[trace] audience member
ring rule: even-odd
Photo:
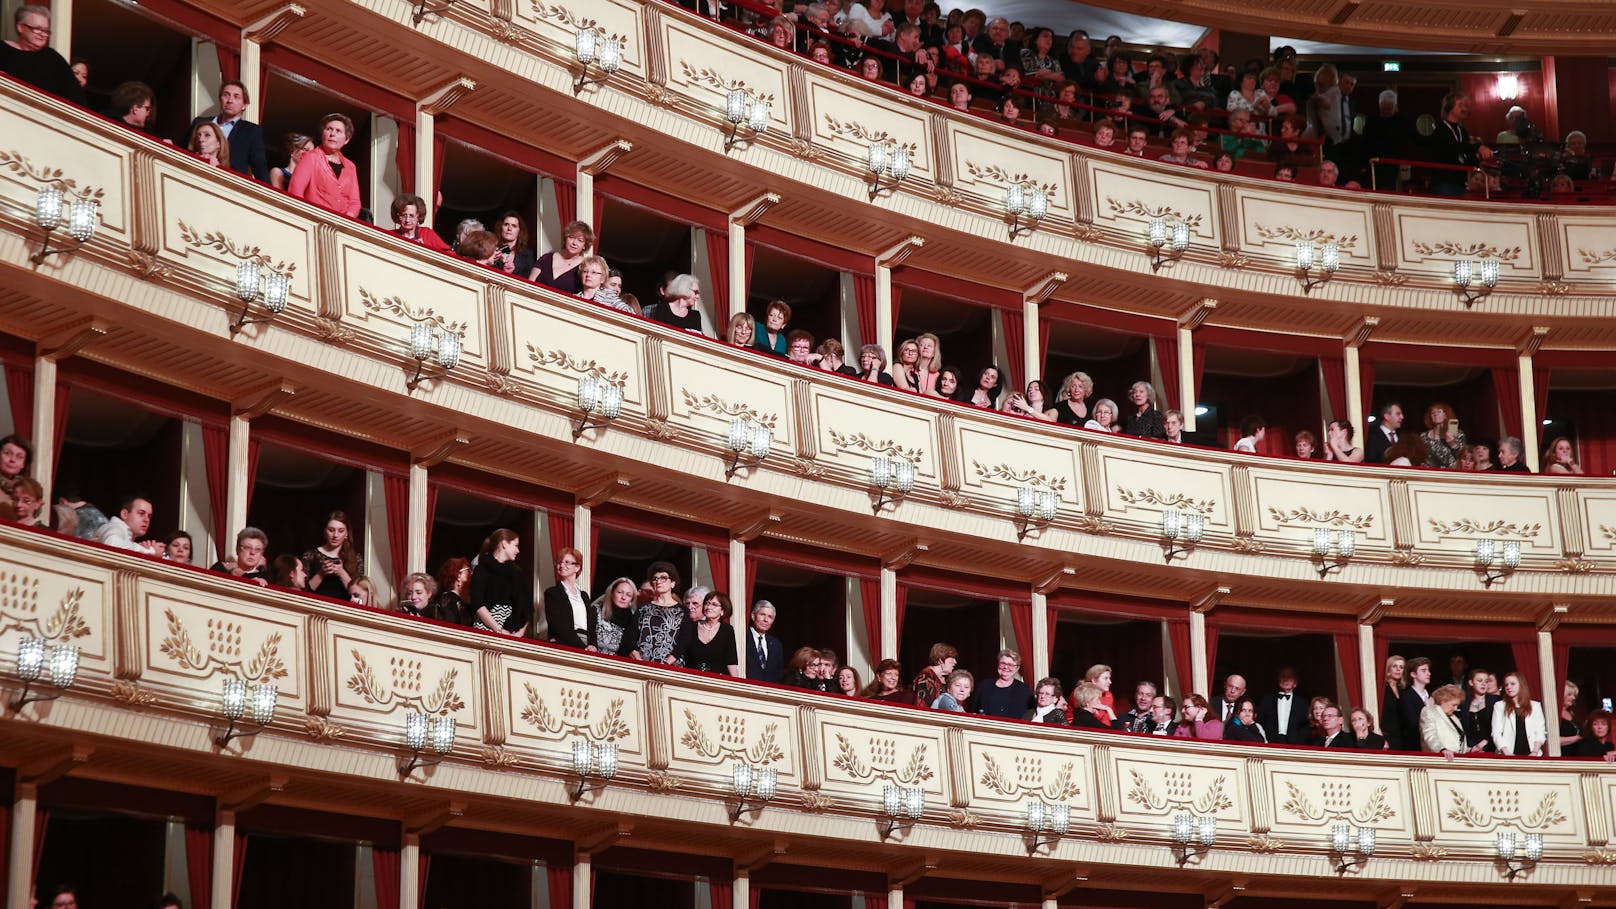
[[[921,706],[929,706],[945,688],[948,677],[954,671],[959,653],[954,646],[946,643],[936,643],[931,647],[928,657],[928,664],[912,681],[910,687],[914,691],[915,702]]]
[[[556,584],[543,591],[542,599],[549,640],[579,649],[595,651],[599,617],[597,611],[590,607],[591,597],[589,592],[581,587],[579,579],[584,560],[580,551],[570,546],[559,549],[555,555]]]
[[[95,539],[104,545],[150,556],[162,556],[162,544],[152,541],[141,542],[149,531],[153,510],[151,502],[140,496],[130,496],[123,500],[118,515],[110,519],[100,528]]]
[[[1296,693],[1297,679],[1292,667],[1284,667],[1278,672],[1276,693],[1264,698],[1257,718],[1266,734],[1266,741],[1282,744],[1306,744],[1310,736],[1306,715]]]
[[[672,327],[698,334],[706,334],[702,321],[702,315],[695,302],[701,295],[700,282],[694,275],[682,274],[669,283],[665,302],[652,317],[657,321]]]
[[[1509,472],[1530,473],[1529,469],[1521,459],[1523,451],[1522,444],[1518,438],[1511,436],[1504,436],[1498,442],[1498,465],[1496,469],[1501,472]]]
[[[934,699],[929,706],[935,709],[961,713],[965,712],[965,704],[970,697],[974,686],[974,680],[970,672],[963,670],[955,670],[947,676],[945,690]]]
[[[1242,675],[1232,674],[1227,676],[1223,685],[1223,696],[1213,705],[1213,718],[1226,723],[1234,718],[1235,709],[1239,700],[1247,693],[1247,681]]]
[[[1331,701],[1324,706],[1321,716],[1321,728],[1319,734],[1309,743],[1319,747],[1330,748],[1353,748],[1353,734],[1343,732],[1343,719],[1340,707]]]
[[[402,582],[398,600],[398,611],[411,616],[427,617],[437,590],[437,583],[431,575],[423,572],[416,572],[406,575]]]
[[[848,697],[858,697],[862,688],[862,683],[855,668],[849,665],[842,665],[835,670],[833,692]]]
[[[1576,459],[1574,449],[1569,439],[1562,436],[1551,439],[1545,449],[1541,462],[1543,474],[1584,475],[1584,470]]]
[[[1170,736],[1174,729],[1174,718],[1177,712],[1177,704],[1172,697],[1159,694],[1152,699],[1148,734],[1156,736]]]
[[[1256,415],[1249,415],[1243,419],[1241,426],[1241,437],[1233,447],[1233,451],[1253,454],[1257,453],[1257,446],[1263,442],[1266,435],[1266,423],[1263,417]]]
[[[875,700],[901,704],[915,704],[913,693],[902,685],[902,666],[897,660],[887,659],[881,661],[876,667],[873,680],[862,692],[863,697]]]
[[[311,592],[336,599],[343,599],[352,580],[364,574],[362,564],[351,536],[349,520],[343,511],[329,513],[322,531],[323,543],[304,553],[302,559],[308,571],[308,588]]]
[[[49,527],[49,514],[45,506],[43,487],[31,477],[23,476],[15,481],[12,493],[12,501],[10,507],[0,506],[0,520],[6,519],[9,513],[10,517],[23,526],[42,527]]]
[[[430,228],[423,224],[423,214],[426,209],[425,201],[418,195],[406,193],[395,197],[391,205],[390,214],[397,228],[392,232],[406,240],[419,244],[437,252],[448,253],[453,252],[450,246]]]
[[[864,344],[860,349],[859,376],[865,380],[884,386],[895,387],[896,383],[894,377],[886,371],[887,361],[886,353],[880,345],[874,344]]]
[[[1580,689],[1575,683],[1567,680],[1562,689],[1559,717],[1558,732],[1562,754],[1569,753],[1569,749],[1580,739],[1580,731],[1575,718],[1575,707]]]
[[[275,189],[285,191],[289,185],[298,163],[308,152],[314,151],[315,145],[313,139],[303,133],[289,132],[283,140],[283,149],[287,158],[287,166],[274,168],[270,172],[269,184]],[[395,202],[393,218],[395,222],[399,221]],[[449,250],[446,243],[441,251]],[[420,208],[424,209],[424,202],[420,202]]]
[[[647,581],[652,597],[640,607],[638,617],[638,639],[642,656],[646,661],[673,664],[676,660],[674,652],[681,636],[681,630],[688,623],[688,613],[675,592],[681,582],[679,572],[670,562],[656,561],[648,567]]]
[[[1306,460],[1314,460],[1318,450],[1317,443],[1317,437],[1309,430],[1301,430],[1296,433],[1293,442],[1294,455],[1299,459]]]
[[[1432,675],[1429,658],[1418,657],[1406,661],[1405,686],[1400,695],[1399,714],[1401,718],[1400,740],[1407,747],[1411,747],[1413,743],[1421,741],[1421,714],[1429,704],[1431,696],[1428,690]],[[1448,710],[1448,716],[1452,715],[1454,711]],[[1457,686],[1451,686],[1458,692]]]
[[[346,114],[332,113],[321,118],[319,144],[315,154],[303,156],[287,187],[288,194],[324,209],[353,218],[359,217],[362,205],[356,165],[342,153],[353,137],[354,123]]]
[[[1064,701],[1061,683],[1057,678],[1047,677],[1037,682],[1033,706],[1022,715],[1021,719],[1031,722],[1057,726],[1069,726],[1069,719],[1064,707]]]
[[[1612,740],[1612,712],[1605,709],[1598,709],[1590,713],[1584,725],[1582,736],[1574,747],[1573,756],[1580,757],[1602,758],[1607,763],[1616,762],[1616,744]]]
[[[639,623],[636,612],[638,585],[626,577],[620,577],[607,586],[606,591],[591,603],[595,628],[595,648],[599,653],[638,659],[642,656],[638,648]]]
[[[1210,715],[1210,709],[1205,698],[1198,694],[1188,694],[1182,706],[1180,719],[1174,726],[1170,735],[1174,737],[1189,738],[1207,741],[1222,741],[1224,723]]]
[[[0,517],[8,517],[14,506],[17,484],[23,479],[32,462],[32,445],[25,439],[13,433],[0,439]]]
[[[1223,724],[1223,737],[1224,741],[1252,743],[1268,743],[1270,739],[1267,731],[1257,718],[1257,708],[1255,702],[1249,697],[1241,697],[1237,703],[1233,719]]]
[[[193,127],[186,148],[210,166],[227,169],[230,167],[230,150],[223,133],[218,126],[209,121],[205,121]]]
[[[1111,714],[1108,707],[1101,700],[1107,692],[1091,681],[1077,683],[1070,697],[1072,708],[1069,718],[1070,725],[1079,728],[1110,729],[1112,725]]]
[[[694,633],[684,638],[684,645],[675,655],[680,663],[688,668],[715,674],[724,674],[739,678],[743,676],[733,627],[730,623],[733,613],[733,603],[725,593],[715,591],[706,594],[703,600],[701,620],[694,624]]]
[[[470,581],[473,571],[469,561],[459,557],[453,557],[442,563],[437,572],[436,579],[438,591],[428,609],[428,617],[443,622],[456,625],[469,625],[471,620],[466,607]]]
[[[1342,747],[1363,750],[1387,750],[1390,746],[1385,736],[1376,733],[1374,717],[1362,707],[1352,709],[1349,718],[1352,734],[1343,745],[1339,740],[1333,747]]]
[[[1151,708],[1157,694],[1156,684],[1146,680],[1137,683],[1134,692],[1134,699],[1132,708],[1122,714],[1118,719],[1118,728],[1133,732],[1152,732]]]
[[[356,579],[349,585],[348,594],[349,601],[359,606],[380,606],[379,593],[375,584],[369,577],[361,577]]]
[[[1491,737],[1493,709],[1500,699],[1490,691],[1490,673],[1484,669],[1472,669],[1463,685],[1456,685],[1462,692],[1469,691],[1457,712],[1467,747],[1481,746],[1484,751],[1495,751]]]
[[[757,349],[783,357],[788,353],[787,330],[792,314],[790,306],[783,301],[775,300],[766,305],[764,318],[756,323],[754,334]]]
[[[1400,432],[1404,417],[1402,407],[1397,402],[1387,402],[1382,406],[1379,419],[1373,429],[1369,430],[1365,441],[1364,460],[1370,463],[1388,463],[1387,451],[1400,440]]]
[[[228,152],[227,165],[232,170],[265,183],[270,181],[263,132],[259,124],[245,119],[244,112],[250,102],[245,85],[236,79],[222,82],[219,95],[219,113],[213,117],[199,116],[191,123],[193,135],[198,126],[205,123],[213,123],[226,140]]]
[[[1162,413],[1156,408],[1156,394],[1154,386],[1145,381],[1135,381],[1129,391],[1129,399],[1132,406],[1127,414],[1124,432],[1129,435],[1150,439],[1164,439],[1166,434]]]
[[[249,526],[239,532],[235,540],[234,557],[211,565],[211,571],[226,573],[261,586],[267,586],[269,582],[266,554],[269,542],[266,534],[258,528]]]
[[[1021,657],[1015,650],[1000,650],[996,666],[996,677],[992,682],[977,688],[973,712],[985,715],[1013,719],[1020,719],[1033,703],[1032,691],[1018,676],[1021,669]]]
[[[0,43],[0,72],[81,106],[86,103],[85,91],[66,59],[49,45],[52,29],[50,6],[38,4],[26,4],[17,7],[13,17],[17,37]]]
[[[746,677],[753,680],[775,683],[781,682],[785,671],[783,647],[778,637],[770,633],[777,616],[777,608],[767,599],[759,599],[752,606],[750,613],[750,627]]]
[[[493,532],[484,543],[470,580],[467,608],[473,619],[472,628],[513,637],[526,637],[532,614],[533,597],[526,589],[525,573],[519,570],[515,560],[520,551],[520,536],[512,530],[501,528]]]
[[[109,107],[104,112],[106,117],[119,121],[133,129],[157,139],[153,124],[155,113],[155,94],[152,88],[144,82],[130,81],[121,84],[113,91]]]
[[[1428,142],[1430,160],[1437,163],[1462,165],[1473,167],[1493,159],[1492,150],[1472,137],[1465,124],[1470,114],[1469,97],[1462,92],[1450,92],[1442,100],[1439,118]],[[1429,186],[1431,192],[1438,195],[1459,196],[1465,193],[1465,171],[1441,169],[1432,171]]]
[[[1465,435],[1459,427],[1459,420],[1449,405],[1439,402],[1428,405],[1423,418],[1427,448],[1427,456],[1424,462],[1425,466],[1449,469],[1457,467],[1458,453],[1468,444]]]
[[[1465,743],[1461,723],[1453,716],[1463,696],[1458,687],[1450,684],[1439,688],[1431,694],[1429,702],[1420,709],[1417,725],[1417,739],[1425,752],[1442,754],[1444,758],[1451,761],[1456,755],[1480,750],[1480,746],[1469,747]]]
[[[1548,734],[1542,703],[1532,700],[1530,686],[1519,672],[1510,672],[1504,676],[1502,699],[1494,705],[1491,737],[1494,747],[1501,755],[1542,756]]]
[[[1083,428],[1111,433],[1119,433],[1121,428],[1117,421],[1118,417],[1118,410],[1116,404],[1108,398],[1101,398],[1093,405],[1091,418],[1084,422]]]

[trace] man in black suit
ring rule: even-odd
[[[1323,732],[1319,739],[1311,743],[1326,748],[1353,748],[1353,735],[1342,732],[1343,720],[1340,707],[1334,703],[1330,703],[1323,708],[1321,720]]]
[[[973,44],[973,49],[977,55],[986,55],[994,60],[996,71],[1002,72],[1007,68],[1020,70],[1021,44],[1009,38],[1010,30],[1008,21],[1002,17],[996,17],[988,23],[986,34],[977,36]]]
[[[769,601],[760,599],[754,603],[750,611],[751,627],[747,636],[746,648],[747,652],[746,675],[747,679],[776,683],[781,682],[784,672],[783,646],[777,637],[769,633],[776,618],[776,609]]]
[[[1236,716],[1238,702],[1245,696],[1247,689],[1247,683],[1243,676],[1232,674],[1225,679],[1223,697],[1212,704],[1213,717],[1227,723]]]
[[[1451,92],[1442,100],[1441,115],[1428,141],[1428,159],[1438,163],[1474,166],[1492,161],[1493,154],[1490,148],[1481,144],[1469,133],[1465,123],[1470,114],[1469,97],[1461,92]],[[1432,170],[1430,188],[1432,193],[1455,196],[1465,195],[1466,172],[1453,170]]]
[[[1399,440],[1404,414],[1399,403],[1389,402],[1383,406],[1379,421],[1365,435],[1365,461],[1371,463],[1386,463],[1386,452]]]
[[[1307,744],[1310,736],[1309,721],[1305,699],[1296,693],[1297,681],[1294,671],[1291,667],[1284,667],[1279,672],[1277,681],[1278,691],[1264,698],[1258,710],[1258,721],[1267,734],[1269,742],[1284,744]]]
[[[194,132],[197,126],[205,122],[213,122],[226,134],[229,146],[230,169],[268,184],[269,174],[263,132],[259,124],[246,120],[243,115],[249,101],[244,83],[233,80],[224,82],[220,89],[219,104],[220,111],[215,117],[201,116],[192,121],[190,132]],[[189,133],[182,140],[182,145],[189,141]]]
[[[1401,742],[1405,750],[1420,750],[1422,741],[1419,725],[1420,714],[1430,702],[1432,673],[1430,659],[1423,657],[1415,657],[1406,662],[1406,677],[1408,685],[1402,692],[1399,708],[1401,727]]]

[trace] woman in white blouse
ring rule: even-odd
[[[1492,740],[1499,754],[1541,756],[1547,739],[1547,727],[1542,703],[1532,700],[1530,686],[1517,672],[1511,672],[1505,676],[1503,686],[1504,697],[1494,705],[1492,721]]]
[[[571,547],[564,547],[556,552],[555,570],[557,583],[543,592],[543,603],[551,641],[590,651],[597,651],[598,612],[588,606],[591,600],[590,593],[579,586],[579,578],[583,564],[582,553]]]
[[[894,31],[891,15],[885,11],[885,0],[863,0],[863,2],[850,4],[847,10],[847,18],[846,31],[867,39],[874,38],[891,37]]]

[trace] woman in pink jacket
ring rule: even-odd
[[[1210,706],[1204,697],[1198,694],[1191,694],[1185,697],[1181,713],[1181,719],[1172,729],[1170,736],[1213,741],[1220,741],[1223,737],[1223,725],[1221,721],[1212,716]]]
[[[353,162],[341,153],[352,137],[354,130],[353,121],[345,115],[333,112],[321,120],[320,145],[314,152],[305,155],[294,173],[286,191],[290,195],[325,209],[350,217],[358,217],[362,207],[357,171]]]

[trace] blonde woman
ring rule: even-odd
[[[1567,437],[1557,437],[1548,444],[1544,454],[1542,474],[1559,474],[1584,475],[1584,470],[1576,460],[1574,448]]]
[[[228,141],[220,127],[210,121],[205,121],[194,128],[186,148],[212,166],[228,169],[230,165]]]
[[[754,319],[748,314],[743,312],[734,314],[730,319],[728,325],[727,337],[728,343],[734,346],[744,348],[752,348],[754,344]]]
[[[1393,655],[1387,658],[1384,668],[1381,715],[1384,719],[1381,731],[1385,736],[1391,750],[1412,750],[1417,743],[1406,743],[1402,741],[1401,726],[1396,720],[1399,715],[1402,693],[1406,685],[1405,669],[1406,661],[1404,657],[1399,655]]]
[[[1089,417],[1089,408],[1085,402],[1093,394],[1093,381],[1086,373],[1079,371],[1067,376],[1062,383],[1058,399],[1050,409],[1045,411],[1046,418],[1064,425],[1081,426]]]
[[[937,375],[943,364],[940,348],[940,340],[934,333],[923,333],[915,339],[917,350],[917,391],[927,395],[936,396]]]
[[[1503,686],[1503,698],[1494,706],[1492,722],[1492,739],[1498,754],[1521,756],[1542,756],[1547,738],[1547,729],[1542,704],[1532,699],[1530,686],[1518,672],[1512,672],[1505,675]]]
[[[919,392],[919,348],[916,339],[908,339],[899,344],[892,374],[896,387],[908,391]]]

